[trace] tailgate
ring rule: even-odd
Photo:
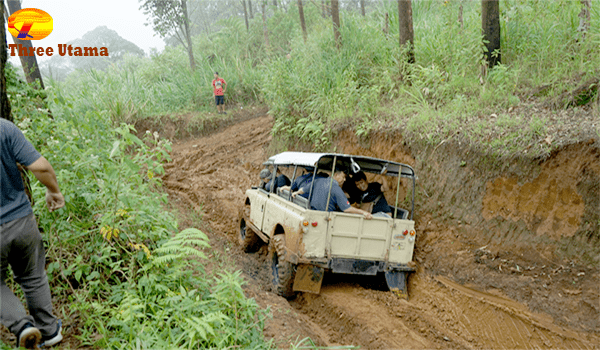
[[[335,212],[330,212],[330,219],[327,234],[328,247],[332,257],[349,258],[367,260],[376,260],[381,261],[385,260],[390,243],[393,221],[392,219],[378,218],[367,220],[362,216]]]

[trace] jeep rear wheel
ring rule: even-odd
[[[238,239],[241,245],[243,251],[247,253],[251,253],[255,252],[259,249],[260,245],[260,238],[253,230],[248,227],[246,223],[246,220],[243,216],[240,220],[240,225]]]
[[[296,270],[296,266],[285,259],[285,237],[282,233],[274,236],[270,249],[272,269],[273,281],[274,286],[278,295],[290,299],[294,297],[295,293],[293,290],[293,284]]]

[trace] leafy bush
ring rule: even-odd
[[[49,103],[46,109],[43,93],[17,80],[13,70],[8,68],[8,91],[16,122],[33,144],[53,165],[66,202],[66,207],[52,213],[47,211],[43,200],[35,201],[34,210],[47,243],[48,273],[53,296],[62,304],[67,304],[65,313],[80,313],[84,322],[80,331],[82,344],[108,348],[173,348],[221,348],[230,346],[267,347],[261,333],[265,312],[260,310],[253,300],[246,299],[241,288],[242,279],[238,273],[224,272],[216,277],[203,270],[205,257],[201,250],[209,247],[207,235],[196,229],[188,229],[174,235],[178,230],[177,222],[169,212],[162,209],[167,200],[159,176],[164,172],[163,163],[169,159],[170,142],[161,139],[157,133],[147,132],[142,140],[137,137],[128,123],[114,128],[108,111],[90,110],[85,101],[72,102],[59,88],[47,89]],[[36,179],[31,180],[34,198],[43,198],[46,190]]]

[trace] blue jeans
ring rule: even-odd
[[[34,215],[30,215],[11,221],[0,226],[0,242],[1,252],[0,259],[1,288],[0,301],[0,320],[12,333],[18,334],[25,324],[30,323],[35,327],[39,329],[43,336],[49,336],[57,331],[57,318],[52,313],[52,307],[51,296],[47,276],[45,270],[45,253],[41,236]],[[5,282],[7,276],[9,263],[14,274],[15,281],[20,284],[25,295],[30,315],[27,315],[22,304]]]

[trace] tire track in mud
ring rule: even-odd
[[[492,291],[488,293],[460,285],[443,277],[430,277],[421,269],[409,279],[410,301],[400,300],[392,294],[360,277],[326,275],[320,295],[302,294],[290,303],[274,294],[270,282],[270,272],[265,253],[245,254],[239,249],[226,253],[233,256],[249,283],[248,294],[256,299],[262,307],[270,307],[274,316],[267,323],[266,335],[274,338],[281,347],[308,336],[317,344],[325,346],[354,345],[369,349],[396,349],[400,348],[421,349],[441,348],[488,349],[599,349],[600,339],[593,333],[580,333],[555,325],[550,317],[533,313],[524,305],[503,297]],[[165,167],[164,184],[172,200],[179,200],[195,210],[203,212],[203,220],[211,226],[215,240],[211,243],[215,249],[225,250],[225,242],[237,242],[238,214],[245,195],[245,190],[258,183],[258,174],[268,156],[267,151],[271,141],[272,119],[266,116],[243,121],[210,136],[174,145],[171,162]]]

